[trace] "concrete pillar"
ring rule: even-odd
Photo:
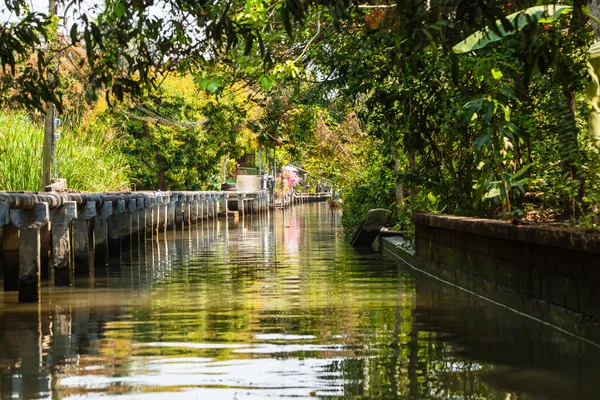
[[[4,278],[4,291],[17,290],[18,288],[18,259],[19,237],[18,228],[10,224],[10,211],[9,206],[5,201],[0,201],[0,260],[2,267]]]
[[[131,227],[132,231],[134,231],[137,235],[141,237],[141,235],[144,230],[143,226],[144,224],[144,210],[146,207],[146,199],[140,197],[140,198],[136,200],[135,213],[137,217],[137,221],[134,221]]]
[[[198,205],[199,203],[197,194],[193,194],[191,197],[190,206],[190,223],[193,224],[197,224],[198,218]]]
[[[91,222],[96,216],[96,205],[95,201],[87,201],[86,203],[78,207],[77,214],[77,218],[73,222],[73,247],[75,267],[75,273],[76,275],[80,273],[84,275],[88,274],[93,264],[94,255],[93,248],[93,242],[89,238],[93,238],[91,230]]]
[[[139,224],[141,232],[142,237],[147,238],[152,236],[151,224],[152,220],[152,208],[151,210],[152,205],[151,198],[147,197],[148,198],[144,198],[144,208],[140,215],[140,220]]]
[[[49,278],[49,269],[50,265],[49,261],[52,241],[51,242],[50,224],[46,224],[40,228],[40,244],[41,248],[40,252],[41,268],[41,279],[46,280]]]
[[[212,194],[206,194],[205,199],[206,197],[207,215],[207,219],[212,219],[214,210],[212,204]]]
[[[106,258],[108,247],[108,218],[113,214],[113,204],[109,201],[104,201],[101,206],[96,208],[96,215],[94,222],[95,256],[101,258]]]
[[[161,200],[160,211],[160,219],[158,229],[161,232],[165,232],[167,228],[169,217],[169,212],[170,196],[165,194],[164,193]]]
[[[252,214],[258,214],[259,210],[259,204],[260,198],[259,200],[260,194],[254,194],[251,203],[251,210]]]
[[[175,223],[177,227],[181,227],[183,223],[184,219],[184,215],[183,206],[186,199],[186,195],[179,195],[177,201],[175,205]]]
[[[167,229],[173,229],[173,228],[175,224],[175,215],[176,203],[178,200],[178,195],[171,194],[167,206]]]
[[[155,228],[157,217],[157,210],[156,212],[157,204],[157,197],[149,197],[149,206],[146,210],[145,217],[146,237],[151,238],[155,236]]]
[[[199,195],[199,217],[203,222],[206,218],[207,214],[206,199],[206,195],[202,193],[202,194]]]
[[[19,302],[37,302],[40,298],[40,228],[49,222],[49,211],[48,204],[44,203],[36,203],[32,209],[28,210],[10,210],[10,218],[12,222],[19,230],[20,235],[19,248],[19,271],[18,278]]]
[[[188,195],[184,196],[186,197],[185,201],[183,204],[183,216],[184,224],[185,226],[189,226],[191,222],[191,207],[192,199],[193,195]]]
[[[153,236],[157,236],[159,230],[160,222],[162,218],[162,213],[161,208],[162,202],[162,198],[159,194],[155,199],[156,201],[154,206],[152,210],[153,210],[152,217],[153,215],[152,224],[152,232]]]
[[[223,214],[225,218],[227,218],[228,212],[228,202],[229,194],[227,193],[222,193],[221,202],[221,206],[222,214]]]
[[[69,201],[58,207],[50,210],[51,236],[50,278],[51,286],[70,286],[72,283],[73,270],[71,260],[71,248],[70,231],[71,221],[77,217],[77,206],[75,202]]]
[[[144,198],[137,198],[136,201],[136,206],[135,210],[132,215],[132,240],[136,247],[140,243],[142,236],[143,229],[141,227],[141,222],[143,222],[143,216],[144,216],[143,212],[145,204]]]
[[[129,199],[125,201],[125,207],[124,211],[120,216],[120,225],[121,249],[127,249],[131,248],[132,222],[133,214],[137,207],[137,203],[136,199]]]
[[[218,217],[218,213],[220,197],[220,194],[216,193],[213,196],[214,217],[216,220]]]
[[[10,215],[9,210],[10,212],[9,206],[6,202],[2,201],[0,201],[0,228],[1,228],[10,223]]]
[[[108,240],[109,254],[120,254],[121,244],[121,235],[120,237],[121,229],[120,225],[121,221],[121,215],[125,210],[125,200],[119,200],[115,203],[117,204],[113,203],[113,209],[111,214],[108,219]]]
[[[20,241],[19,234],[19,230],[14,224],[9,224],[2,227],[2,264],[3,268],[4,290],[7,291],[14,291],[18,290],[19,262],[19,247]]]
[[[240,216],[244,216],[245,212],[244,211],[244,205],[245,193],[239,193],[238,196],[238,211]]]

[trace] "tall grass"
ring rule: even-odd
[[[57,172],[59,177],[67,179],[69,189],[81,191],[108,191],[124,189],[128,186],[128,165],[125,158],[119,150],[118,143],[110,134],[95,125],[77,129],[64,129],[61,133],[61,137],[56,143]],[[43,126],[30,121],[24,113],[0,113],[0,190],[21,191],[42,191],[43,133]]]

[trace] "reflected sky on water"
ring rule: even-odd
[[[374,252],[357,252],[349,247],[339,224],[339,215],[328,210],[326,204],[311,204],[263,216],[250,216],[239,222],[206,223],[163,235],[94,267],[93,279],[79,279],[71,289],[44,288],[40,305],[17,305],[15,293],[4,293],[0,313],[0,398],[24,398],[81,399],[85,398],[198,399],[344,398],[350,399],[600,399],[600,352],[593,346],[402,267]]]

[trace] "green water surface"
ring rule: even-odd
[[[328,210],[324,203],[276,211],[269,216],[250,216],[239,222],[204,223],[159,237],[109,260],[108,264],[96,263],[92,279],[79,279],[73,289],[44,288],[41,305],[17,305],[15,293],[4,293],[0,311],[0,392],[2,399],[23,398],[81,399],[86,398],[155,399],[315,399],[600,399],[600,354],[598,348],[421,274],[375,252],[358,252],[349,247],[339,224],[339,215]]]

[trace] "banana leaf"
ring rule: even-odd
[[[464,53],[480,49],[493,42],[501,40],[505,37],[514,33],[528,24],[532,22],[539,22],[543,23],[550,22],[564,13],[571,12],[574,7],[567,5],[542,5],[525,9],[509,15],[505,18],[512,24],[512,29],[506,29],[500,20],[496,20],[496,29],[493,30],[488,27],[476,32],[453,47],[453,50],[457,53]]]
[[[585,95],[592,107],[589,117],[588,125],[592,139],[595,145],[600,148],[600,43],[596,43],[590,47],[588,57],[588,72],[590,75],[590,81],[585,91]]]

